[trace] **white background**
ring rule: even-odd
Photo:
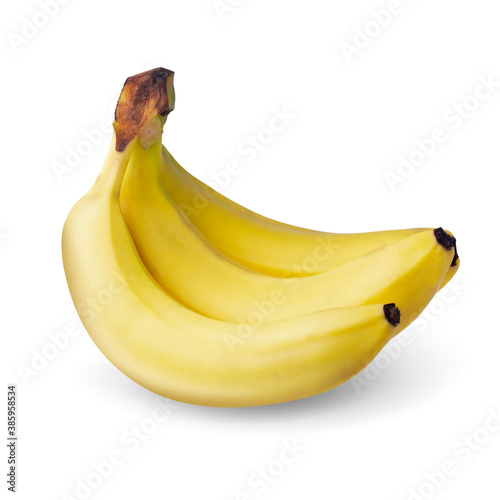
[[[2,415],[5,411],[6,383],[18,384],[18,499],[123,498],[235,500],[254,499],[440,499],[499,498],[500,426],[487,416],[500,412],[498,302],[498,210],[500,111],[499,83],[480,102],[473,97],[481,79],[500,82],[500,10],[493,0],[460,1],[446,0],[356,1],[222,0],[220,13],[210,0],[68,1],[46,19],[37,0],[4,2],[2,9],[1,79],[2,143],[0,234],[3,382]],[[457,236],[462,265],[451,285],[437,296],[423,317],[390,345],[369,370],[327,394],[287,404],[246,409],[219,409],[176,404],[166,421],[156,424],[158,398],[122,375],[97,349],[81,326],[68,292],[61,262],[60,239],[63,222],[72,205],[88,190],[100,170],[111,136],[109,129],[86,151],[85,136],[111,117],[125,77],[159,66],[174,70],[177,102],[165,128],[164,142],[182,165],[206,182],[223,170],[229,161],[238,161],[244,171],[219,188],[223,193],[259,213],[297,225],[337,232],[424,226],[449,228]],[[399,156],[409,157],[419,140],[429,139],[437,127],[443,129],[446,139],[391,189],[386,172],[398,175]],[[265,129],[277,108],[295,116],[252,161],[241,153],[241,143]],[[87,156],[58,178],[56,165],[66,164],[68,151],[79,147]],[[121,461],[103,480],[92,464],[108,460],[121,453]],[[75,323],[78,333],[54,352],[53,336]],[[279,459],[285,442],[300,449],[291,463],[280,466]],[[396,10],[383,28],[373,15],[390,7]],[[132,432],[142,426],[143,441],[133,441]],[[465,99],[468,110],[460,120],[457,114]],[[445,461],[454,473],[439,474]],[[89,492],[80,486],[82,481],[93,484]],[[347,44],[357,52],[346,57]],[[271,479],[255,481],[258,473]],[[34,20],[40,28],[25,27]],[[6,464],[6,447],[0,459]]]

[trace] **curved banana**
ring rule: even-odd
[[[231,261],[219,251],[190,223],[160,186],[157,172],[161,141],[146,150],[137,146],[132,154],[123,183],[120,197],[122,212],[142,261],[158,283],[184,305],[208,317],[231,322],[267,322],[297,317],[311,312],[332,308],[396,301],[404,315],[401,330],[418,316],[435,294],[452,262],[454,252],[440,245],[432,229],[406,230],[404,239],[399,233],[399,239],[336,268],[316,275],[293,278],[280,278],[251,271]]]
[[[195,245],[190,258],[201,258],[207,267],[225,256],[207,246],[207,240],[193,228],[189,234],[181,222],[191,227],[166,196],[159,197],[159,184],[153,174],[160,150],[160,141],[165,118],[173,108],[173,72],[158,68],[127,79],[116,109],[113,140],[104,166],[93,187],[72,209],[64,226],[62,242],[63,263],[70,291],[79,315],[92,339],[109,360],[130,378],[154,392],[179,401],[212,406],[254,406],[289,401],[324,392],[344,382],[368,365],[391,338],[414,320],[435,294],[450,268],[457,260],[455,239],[442,229],[422,229],[389,241],[384,237],[351,235],[346,247],[366,237],[371,242],[360,255],[350,253],[339,242],[322,247],[328,254],[345,255],[334,268],[297,278],[305,268],[294,271],[297,255],[306,251],[307,244],[297,243],[300,251],[284,256],[289,271],[280,282],[287,283],[287,289],[276,306],[277,316],[312,299],[312,294],[322,291],[310,307],[317,310],[296,318],[267,323],[251,313],[239,323],[210,318],[192,309],[205,300],[203,307],[224,316],[224,305],[213,305],[225,295],[208,290],[206,297],[194,290],[194,285],[205,288],[206,282],[192,274],[186,289],[180,289],[179,278],[190,263],[182,259],[183,244]],[[259,240],[260,223],[247,226],[252,236],[236,239],[241,243],[252,241],[263,243],[267,237]],[[120,197],[127,168],[131,177],[122,199],[135,240],[128,229],[122,213]],[[134,182],[140,182],[139,171],[145,166],[148,171],[144,178],[154,189],[143,186],[132,196]],[[263,318],[267,305],[259,303],[256,311]],[[292,232],[282,240],[293,245]],[[231,272],[244,267],[231,263]],[[150,274],[137,249],[155,275]]]
[[[136,250],[120,211],[119,196],[122,180],[130,154],[139,141],[135,138],[119,153],[114,139],[103,169],[93,188],[73,208],[64,226],[62,243],[64,267],[72,297],[85,327],[98,347],[113,364],[135,381],[154,392],[172,399],[195,404],[217,406],[246,406],[270,404],[302,398],[328,390],[344,382],[364,368],[395,334],[399,314],[394,304],[335,309],[316,313],[293,320],[268,325],[256,330],[232,352],[228,349],[227,338],[236,334],[236,324],[209,319],[183,306],[161,289],[145,268]]]
[[[264,217],[241,206],[225,197],[183,169],[164,146],[159,169],[160,182],[165,191],[185,214],[216,247],[234,260],[250,268],[266,274],[281,277],[303,276],[315,274],[333,269],[384,245],[392,243],[415,233],[415,229],[395,230],[348,234],[319,232],[289,225]],[[442,287],[452,278],[458,269],[459,261],[457,257],[443,281]]]

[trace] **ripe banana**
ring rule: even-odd
[[[63,228],[62,247],[64,268],[73,301],[85,327],[97,346],[122,372],[151,391],[179,401],[212,406],[254,406],[289,401],[321,393],[343,383],[368,365],[391,338],[416,318],[436,293],[450,266],[457,261],[455,239],[440,228],[436,230],[422,229],[395,237],[376,234],[346,237],[346,248],[358,241],[364,253],[351,253],[338,241],[327,248],[340,250],[333,256],[345,255],[335,265],[315,273],[293,270],[298,253],[305,254],[307,244],[298,243],[299,252],[291,251],[285,257],[288,274],[276,276],[265,276],[232,262],[226,255],[212,248],[208,239],[185,218],[168,196],[163,195],[155,170],[162,161],[161,136],[166,117],[173,108],[172,72],[159,68],[128,78],[116,108],[113,139],[105,164],[93,187],[72,209]],[[207,315],[232,317],[250,294],[245,285],[273,294],[275,283],[290,284],[269,322],[248,317],[228,322]],[[238,280],[238,295],[227,313],[224,305],[232,293],[210,288],[221,275]],[[240,233],[245,227],[255,235],[237,241],[271,242],[271,226],[264,230],[256,223],[231,227]],[[293,246],[292,235],[311,234],[309,250],[318,249],[317,233],[285,228],[289,235],[277,234]],[[262,317],[268,309],[267,298],[255,306]],[[201,261],[197,274],[188,268],[195,258]],[[298,318],[277,320],[294,314],[293,309],[302,311]],[[222,225],[227,220],[221,210]]]
[[[347,234],[319,232],[293,226],[269,219],[247,209],[228,199],[184,170],[164,146],[162,153],[159,171],[160,181],[164,190],[198,228],[217,248],[237,262],[257,271],[279,277],[305,276],[331,270],[383,245],[395,242],[407,236],[411,236],[416,230],[410,229]],[[443,281],[442,287],[452,278],[458,269],[459,261],[457,256]]]
[[[137,137],[129,143],[123,152],[117,151],[114,139],[103,170],[92,189],[73,208],[64,226],[62,243],[64,267],[72,297],[87,330],[98,347],[113,364],[136,382],[156,393],[172,399],[195,404],[217,406],[248,406],[269,404],[293,400],[324,392],[344,382],[368,365],[385,344],[395,335],[399,314],[394,304],[381,304],[328,310],[265,326],[257,330],[232,352],[228,348],[227,337],[236,334],[236,324],[209,319],[183,306],[159,287],[142,263],[122,217],[119,202],[120,187],[130,154],[138,141]]]
[[[280,278],[251,271],[231,261],[213,247],[210,243],[185,217],[161,188],[158,177],[158,157],[161,152],[161,140],[146,150],[139,146],[134,149],[125,174],[120,197],[123,216],[142,260],[151,274],[164,289],[187,307],[211,318],[233,322],[266,322],[297,317],[323,309],[396,301],[403,314],[402,329],[419,315],[435,294],[452,262],[454,252],[440,244],[431,229],[405,230],[407,236],[365,254],[331,270],[310,276],[290,278]]]

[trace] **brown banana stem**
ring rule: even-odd
[[[173,83],[174,72],[163,68],[156,68],[127,78],[121,93],[115,111],[115,121],[113,125],[116,133],[116,150],[120,152],[124,151],[129,142],[140,133],[141,129],[156,115],[165,117],[174,109],[175,101],[175,95]]]

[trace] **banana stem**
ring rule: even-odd
[[[163,68],[157,68],[127,78],[119,98],[115,112],[115,121],[113,125],[116,133],[116,148],[117,152],[123,152],[133,138],[139,136],[142,146],[146,149],[160,138],[167,115],[175,108],[175,95],[173,83],[174,72]]]

